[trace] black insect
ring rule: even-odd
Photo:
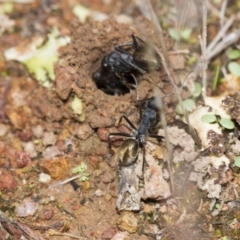
[[[162,140],[163,137],[156,134],[152,134],[148,131],[152,128],[156,126],[160,119],[160,108],[158,107],[154,97],[142,102],[142,105],[140,105],[140,111],[141,121],[139,126],[137,129],[135,126],[128,118],[128,117],[124,115],[120,118],[120,123],[124,118],[128,124],[135,130],[135,134],[121,133],[110,133],[108,136],[109,147],[111,148],[111,144],[110,140],[112,136],[121,136],[128,138],[123,142],[118,151],[119,155],[120,165],[123,166],[128,166],[133,164],[136,162],[138,154],[140,147],[143,151],[143,156],[145,156],[145,152],[146,138],[149,137],[157,139]]]
[[[161,61],[160,57],[155,50],[153,46],[147,43],[140,38],[132,34],[132,42],[121,45],[116,46],[114,51],[113,51],[108,54],[102,59],[101,66],[98,70],[93,73],[93,79],[99,89],[110,95],[119,95],[124,94],[129,92],[133,89],[137,89],[137,82],[136,78],[139,76],[150,72],[159,69],[161,65]]]

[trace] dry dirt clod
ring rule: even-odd
[[[0,123],[0,137],[2,137],[6,135],[7,134],[9,130],[9,126],[5,124]]]
[[[81,124],[83,125],[79,125],[77,128],[75,133],[78,138],[82,140],[86,140],[93,132],[93,131],[88,124]]]
[[[17,187],[18,183],[17,182],[10,171],[4,169],[0,169],[0,190],[3,191],[7,190],[11,190]]]
[[[69,161],[67,157],[63,156],[59,157],[57,157],[49,159],[44,159],[41,165],[41,169],[42,167],[43,171],[50,175],[52,178],[59,179],[65,176],[65,175],[68,171],[69,167]]]
[[[113,182],[116,174],[114,172],[110,171],[106,171],[101,178],[102,182],[106,184],[109,183]]]
[[[99,128],[97,131],[97,133],[101,141],[108,141],[108,138],[109,130],[105,128]]]
[[[20,130],[24,128],[29,119],[28,119],[30,111],[32,111],[27,107],[25,107],[13,108],[9,106],[9,108],[7,105],[6,110],[6,114],[14,128]]]
[[[138,227],[137,219],[133,213],[131,212],[123,212],[117,224],[120,230],[129,232],[130,233],[135,233],[137,231]]]
[[[56,68],[56,75],[55,82],[56,92],[61,99],[66,100],[70,94],[71,90],[72,90],[73,76],[71,73],[71,67],[67,67],[67,66],[62,67],[59,65],[63,64],[63,61],[65,60],[61,60]]]
[[[52,132],[46,132],[43,134],[43,138],[42,141],[44,146],[53,145],[55,144],[57,139],[56,138],[55,134]]]
[[[90,115],[89,118],[89,122],[90,126],[94,129],[95,128],[101,128],[110,127],[114,124],[115,120],[110,117],[106,117],[94,114],[95,115]]]

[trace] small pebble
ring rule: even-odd
[[[102,190],[98,189],[97,189],[94,194],[98,197],[102,197],[104,194],[104,192]]]
[[[16,207],[16,215],[20,217],[26,217],[30,215],[34,215],[37,210],[37,205],[31,198],[27,198],[23,200],[21,204]]]
[[[61,153],[58,148],[57,146],[50,146],[48,147],[44,150],[43,155],[42,153],[44,159],[51,158],[55,158],[53,157],[61,155]]]
[[[37,138],[41,138],[43,135],[44,130],[42,126],[40,125],[38,125],[32,128],[33,135]]]
[[[8,132],[9,130],[9,126],[4,124],[0,123],[0,137],[1,137],[5,136]]]
[[[16,163],[18,168],[22,168],[28,165],[31,161],[31,159],[28,153],[27,152],[17,151],[15,153],[15,163]]]
[[[90,126],[86,124],[81,124],[83,125],[79,125],[79,126],[76,130],[76,135],[79,139],[84,140],[86,140],[93,132],[93,131],[90,127]]]
[[[54,211],[50,209],[46,209],[43,213],[42,219],[46,220],[50,220],[53,216],[54,215]]]
[[[26,142],[28,143],[23,143],[23,145],[24,151],[28,153],[31,158],[35,157],[37,156],[37,152],[36,152],[34,143],[32,142]]]
[[[116,234],[117,230],[116,228],[112,227],[109,228],[103,231],[102,236],[101,234],[101,239],[104,240],[109,240],[110,239]]]
[[[51,176],[47,174],[43,173],[40,173],[39,176],[39,180],[40,182],[45,184],[50,183],[51,179]]]
[[[103,174],[102,178],[102,182],[106,184],[109,183],[113,182],[116,175],[117,174],[111,171],[107,171]]]
[[[97,133],[101,141],[108,141],[109,130],[105,128],[98,128]]]
[[[53,132],[45,132],[43,135],[43,139],[42,139],[44,147],[45,146],[53,145],[55,144],[57,139],[56,138],[56,137]]]
[[[110,201],[112,198],[113,197],[109,194],[105,194],[105,196],[104,197],[106,201]]]
[[[129,235],[129,233],[125,231],[126,232],[122,232],[120,231],[116,233],[111,239],[112,240],[125,240]]]
[[[145,204],[144,207],[143,211],[144,213],[148,213],[148,214],[154,211],[153,206],[148,204]]]
[[[9,190],[16,188],[18,184],[17,182],[10,171],[4,169],[0,169],[0,191]]]

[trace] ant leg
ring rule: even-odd
[[[115,46],[114,49],[119,52],[122,53],[128,53],[128,51],[124,50],[123,47],[130,46],[132,47],[133,46],[133,42],[128,42],[130,43],[127,43]]]
[[[136,100],[137,102],[139,98],[138,89],[138,83],[136,78],[133,73],[132,75],[131,73],[132,78],[133,77],[135,83],[136,89],[135,87],[136,91]]]
[[[123,115],[122,115],[120,119],[118,124],[120,124],[123,118],[124,118],[129,125],[135,130],[137,131],[137,129],[134,125],[128,118],[127,116]]]
[[[138,50],[139,46],[137,39],[138,40],[144,44],[146,44],[145,41],[144,41],[139,37],[133,34],[132,33],[133,44],[136,50],[137,48]]]
[[[121,57],[119,58],[125,63],[129,65],[133,68],[138,71],[142,74],[146,74],[147,72],[144,70],[140,68],[134,64],[131,63]],[[149,75],[148,78],[150,78]]]
[[[164,139],[164,137],[156,134],[149,134],[148,136],[152,138],[154,138],[160,140]]]
[[[133,136],[127,133],[109,133],[108,136],[108,146],[111,152],[113,152],[111,147],[112,145],[111,146],[111,141],[110,140],[111,136],[118,136],[129,137],[133,137]]]
[[[146,152],[145,147],[142,147],[143,162],[142,163],[142,176],[140,177],[144,182],[144,171],[146,166],[148,166],[148,163],[146,161]]]

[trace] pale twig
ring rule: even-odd
[[[207,6],[211,13],[213,13],[216,17],[221,18],[221,12],[216,8],[214,7],[216,6],[212,5],[213,4],[208,1],[210,0],[206,0]],[[226,17],[225,20],[227,20]]]
[[[181,49],[183,50],[178,50],[168,51],[168,54],[171,55],[175,55],[184,54],[189,55],[190,54],[190,50],[188,49]]]
[[[236,42],[237,42],[238,39],[240,35],[240,29],[236,30],[235,31],[235,32],[229,34],[220,41],[223,36],[225,36],[226,33],[233,23],[235,18],[235,16],[232,16],[224,25],[220,30],[216,36],[208,46],[207,49],[207,65],[211,60],[212,58],[232,44]],[[202,71],[202,59],[200,59],[197,63],[194,69],[195,77],[196,79],[199,74],[200,71]]]
[[[161,124],[163,127],[165,135],[166,144],[167,150],[166,159],[169,173],[170,179],[171,190],[174,195],[175,190],[174,187],[174,181],[172,171],[172,150],[167,129],[167,125],[166,116],[165,118],[163,103],[161,95],[163,95],[162,94],[159,88],[155,88],[154,90],[154,94],[156,101],[157,105],[161,111]]]
[[[225,20],[225,15],[226,9],[228,2],[228,0],[224,0],[221,7],[220,18],[220,23],[221,29],[223,27]]]
[[[200,214],[202,207],[203,203],[203,199],[201,197],[199,206],[197,210]]]
[[[237,42],[240,37],[240,28],[230,33],[223,38],[222,41],[219,42],[212,51],[208,52],[207,50],[207,60],[209,61],[214,57],[227,48],[236,42]]]
[[[227,31],[232,25],[234,23],[235,17],[236,16],[231,16],[228,20],[220,30],[218,33],[208,46],[207,49],[208,54],[214,49],[216,45],[221,39],[222,38],[224,37]]]
[[[202,39],[202,45],[201,43],[202,51],[202,62],[203,66],[202,71],[202,82],[203,86],[202,91],[203,98],[205,99],[206,95],[207,79],[207,66],[208,68],[207,59],[207,23],[207,11],[206,0],[202,0],[202,6],[203,22]]]
[[[61,186],[66,184],[78,178],[84,177],[83,176],[83,174],[79,174],[77,175],[76,175],[72,177],[65,180],[56,182],[50,185],[49,187],[50,189],[53,188]]]
[[[51,229],[49,231],[49,235],[54,236],[64,236],[76,239],[83,240],[87,240],[87,238],[78,236],[72,234],[59,232],[55,230]]]

